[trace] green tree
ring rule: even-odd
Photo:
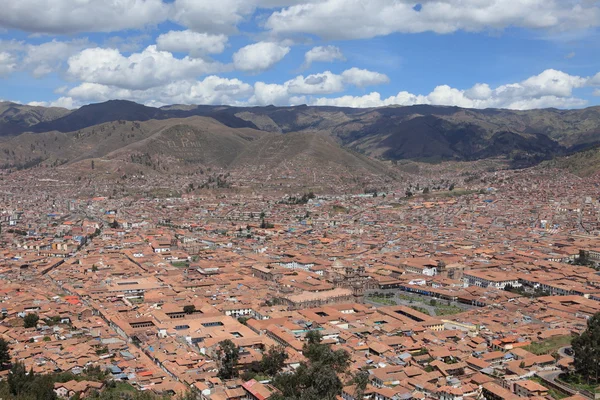
[[[37,400],[55,400],[57,397],[54,391],[54,381],[52,375],[37,375],[31,378],[30,383],[28,387],[27,392],[31,395]]]
[[[359,371],[354,377],[352,382],[356,387],[354,395],[355,399],[360,400],[364,399],[365,392],[370,379],[369,378],[369,373],[365,371]]]
[[[7,365],[11,362],[10,350],[8,342],[2,338],[0,338],[0,371],[6,369],[6,365]]]
[[[36,377],[32,374],[28,374],[25,366],[22,362],[16,361],[12,366],[7,378],[9,389],[11,394],[15,396],[19,396],[26,393],[28,387],[30,383]]]
[[[237,364],[239,360],[239,349],[231,340],[227,339],[219,343],[218,357],[220,366],[219,370],[218,375],[221,379],[230,379],[234,378],[238,376]]]
[[[286,373],[275,376],[273,380],[274,385],[282,392],[273,399],[298,400],[332,400],[337,398],[341,393],[343,385],[338,375],[346,371],[350,361],[350,355],[344,350],[332,350],[329,345],[322,343],[321,335],[316,331],[311,331],[306,336],[306,342],[303,348],[303,353],[309,362],[304,362],[292,373]]]
[[[24,326],[25,328],[29,328],[36,327],[39,319],[38,315],[34,313],[28,313],[24,318]]]
[[[183,307],[183,311],[187,314],[192,314],[194,313],[196,309],[194,305],[187,305]]]
[[[260,370],[264,373],[270,376],[274,376],[280,372],[284,368],[288,355],[283,347],[279,346],[278,347],[272,346],[264,353],[260,365]]]
[[[597,313],[588,320],[586,330],[572,340],[572,347],[574,354],[574,364],[576,373],[586,380],[588,384],[591,382],[598,383],[600,376],[600,313]]]

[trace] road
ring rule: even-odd
[[[594,399],[594,397],[591,393],[583,391],[578,391],[561,383],[557,379],[563,372],[559,370],[552,370],[550,371],[540,371],[535,374],[542,379],[546,385],[553,388],[558,390],[571,396],[578,394],[589,399]]]
[[[558,348],[558,353],[562,359],[564,357],[568,357],[572,358],[573,356],[566,353],[566,350],[572,347],[570,346],[566,346],[559,349]]]

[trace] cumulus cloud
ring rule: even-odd
[[[346,83],[351,84],[355,86],[362,87],[387,83],[391,80],[384,74],[354,67],[347,70],[342,73],[342,77]]]
[[[8,75],[16,70],[16,58],[11,54],[7,52],[3,51],[4,52],[0,52],[0,76],[4,76]]]
[[[219,33],[231,34],[235,32],[238,24],[252,15],[258,7],[266,9],[285,7],[302,4],[308,4],[319,0],[205,0],[175,0],[174,5],[174,11],[172,19],[176,22],[196,32]]]
[[[116,49],[94,48],[84,50],[68,59],[68,74],[75,79],[85,82],[119,87],[127,89],[146,89],[162,85],[174,81],[183,80],[220,71],[224,68],[221,64],[187,56],[181,59],[175,58],[172,53],[158,50],[156,46],[152,45],[147,47],[143,52],[132,54],[128,57],[124,56]]]
[[[561,108],[570,108],[586,106],[586,101],[573,95],[575,89],[599,85],[600,74],[593,77],[581,77],[565,73],[561,71],[550,69],[519,82],[492,87],[485,83],[478,83],[467,89],[454,88],[448,85],[439,85],[427,94],[416,94],[405,91],[401,91],[394,96],[384,97],[376,91],[360,96],[323,97],[326,95],[343,92],[350,83],[344,77],[344,73],[336,74],[329,71],[305,76],[300,75],[281,84],[256,81],[254,86],[237,79],[229,79],[211,75],[202,80],[188,79],[175,80],[154,87],[142,88],[123,87],[111,84],[91,82],[85,82],[62,93],[62,97],[53,104],[71,108],[82,104],[105,101],[116,98],[127,99],[145,104],[158,105],[179,103],[184,104],[274,105],[290,105],[306,103],[314,105],[354,107],[360,108],[398,105],[405,106],[419,104],[458,106],[468,108],[494,108],[527,109],[552,107]],[[600,90],[596,90],[595,94],[600,95]]]
[[[406,0],[391,1],[387,0],[324,0],[319,2],[294,5],[272,13],[266,22],[266,27],[276,33],[305,33],[317,35],[324,38],[347,39],[370,38],[396,32],[405,33],[417,33],[430,31],[443,34],[459,31],[480,31],[486,29],[503,29],[511,26],[540,29],[572,30],[600,26],[600,6],[594,1],[560,0],[465,0],[461,1],[447,0],[432,0],[420,2],[421,7],[415,7],[415,2]]]
[[[0,0],[0,27],[11,29],[17,29],[30,32],[54,34],[63,34],[81,32],[108,32],[129,29],[138,29],[148,25],[162,22],[168,18],[171,6],[160,0],[52,0],[50,5],[47,0]]]
[[[328,94],[344,91],[344,85],[343,78],[339,75],[334,74],[328,71],[322,73],[310,75],[306,77],[300,76],[288,81],[283,85],[289,94],[308,94],[312,95],[319,94]]]
[[[345,58],[341,50],[335,46],[329,45],[327,46],[318,46],[314,47],[310,50],[305,53],[303,68],[308,68],[315,62],[324,62],[345,61]]]
[[[174,16],[175,21],[197,32],[226,33],[231,33],[235,32],[237,24],[254,11],[255,5],[252,1],[242,0],[196,1],[198,0],[176,0],[174,4],[175,11]]]
[[[67,42],[63,42],[55,40],[35,46],[36,45],[26,45],[26,54],[23,60],[24,66],[30,68],[34,77],[40,77],[59,69],[70,56],[80,51],[93,45],[86,39],[80,39]]]
[[[33,101],[26,104],[30,106],[55,107],[58,107],[70,109],[78,108],[79,107],[72,98],[68,97],[61,97],[54,101],[49,102],[45,101]]]
[[[77,103],[81,104],[106,101],[114,98],[127,99],[146,104],[160,105],[169,104],[239,104],[253,94],[252,86],[237,79],[229,79],[211,75],[200,81],[186,80],[175,81],[161,86],[145,89],[129,89],[95,83],[83,83],[69,90],[66,97]]]
[[[594,86],[600,86],[600,72],[596,74],[596,75],[589,79],[589,85]]]
[[[335,98],[318,98],[313,100],[313,104],[320,105],[333,105],[359,107],[370,107],[396,105],[403,105],[426,104],[456,106],[468,108],[495,108],[528,109],[552,107],[565,108],[586,106],[587,101],[573,96],[573,89],[591,85],[595,78],[586,78],[570,75],[560,71],[548,69],[521,82],[503,85],[492,90],[488,84],[479,83],[466,90],[462,90],[445,85],[436,86],[433,91],[426,95],[413,94],[403,91],[394,96],[383,99],[379,93],[375,92],[362,96],[346,96]]]
[[[250,104],[265,105],[287,105],[289,102],[290,95],[286,86],[278,84],[270,84],[258,81],[254,84],[254,94],[249,101]]]
[[[267,70],[280,61],[289,53],[290,47],[271,42],[259,42],[240,48],[233,56],[233,62],[236,69],[241,71],[252,72],[257,72]]]
[[[352,68],[339,74],[335,74],[330,71],[304,76],[300,75],[281,84],[269,84],[262,82],[255,83],[255,94],[249,102],[252,104],[265,105],[273,104],[276,105],[285,105],[293,103],[290,99],[295,96],[294,103],[306,100],[305,98],[300,99],[298,96],[310,95],[310,96],[336,93],[344,91],[347,85],[364,86],[371,84],[381,83],[383,80],[388,81],[387,76],[374,72]]]
[[[158,50],[163,50],[171,52],[184,52],[192,55],[213,54],[222,53],[228,40],[227,36],[223,34],[212,35],[212,34],[194,32],[189,29],[184,31],[169,31],[168,33],[162,34],[157,38],[156,42]]]
[[[62,41],[54,40],[37,45],[28,44],[22,41],[13,40],[7,41],[0,41],[0,51],[9,54],[7,58],[13,61],[12,69],[8,73],[20,70],[26,70],[31,72],[34,77],[38,78],[61,69],[69,57],[85,48],[93,47],[96,44],[91,43],[85,38],[68,41]]]

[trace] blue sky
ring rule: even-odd
[[[491,107],[521,109],[548,107],[576,108],[600,104],[600,2],[591,0],[428,0],[420,2],[399,0],[119,0],[0,0],[0,99],[33,104],[69,107],[120,98],[155,106],[178,103],[194,104],[277,105],[305,104],[368,107],[392,105],[435,104],[479,108]]]

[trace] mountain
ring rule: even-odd
[[[10,102],[0,102],[0,137],[12,135],[26,131],[32,127],[48,121],[52,121],[69,114],[71,111],[63,108],[34,106],[23,105]]]
[[[552,168],[564,170],[581,177],[587,177],[600,173],[600,146],[595,146],[595,147],[566,156],[556,158],[541,164],[541,168]]]
[[[578,110],[549,109],[522,111],[495,109],[476,110],[453,107],[422,105],[402,107],[398,106],[363,109],[306,106],[282,107],[242,107],[195,105],[173,105],[155,108],[120,99],[86,106],[73,111],[39,108],[17,108],[0,128],[0,136],[11,137],[12,146],[4,160],[4,164],[23,165],[38,157],[44,160],[70,160],[106,154],[103,146],[128,152],[156,144],[168,152],[169,136],[180,137],[181,133],[178,129],[164,131],[157,137],[135,145],[153,130],[149,126],[163,126],[176,124],[178,120],[198,117],[188,139],[207,148],[219,148],[223,157],[216,159],[209,152],[202,156],[195,151],[185,162],[214,162],[218,165],[238,165],[243,160],[261,163],[279,155],[266,155],[263,148],[248,150],[261,156],[244,158],[242,149],[252,148],[262,141],[269,143],[275,154],[283,148],[286,160],[292,152],[280,143],[295,143],[303,149],[312,149],[310,156],[327,158],[327,152],[318,150],[318,145],[330,150],[341,146],[346,152],[339,160],[351,161],[346,154],[353,154],[352,162],[356,161],[357,154],[362,154],[361,163],[373,159],[392,161],[406,159],[433,162],[448,160],[465,161],[502,157],[514,167],[525,167],[549,159],[585,149],[600,143],[600,106]],[[65,141],[59,150],[54,145],[68,139],[72,141],[75,135],[90,135],[94,137],[82,151],[70,156],[64,147],[75,148]],[[42,154],[32,150],[36,135],[51,135],[56,143],[47,144]],[[96,136],[118,131],[123,137],[109,145]],[[16,153],[27,147],[29,151],[23,158]],[[251,131],[253,141],[239,138]],[[229,134],[214,134],[213,128],[220,132],[229,127]],[[139,133],[135,124],[143,126],[147,131]],[[231,147],[230,155],[220,150],[225,147]],[[208,124],[209,120],[219,124],[219,128]],[[126,134],[121,129],[133,129]]]
[[[177,118],[184,118],[192,116],[209,116],[221,122],[225,125],[236,128],[248,127],[257,128],[251,122],[245,121],[229,113],[223,113],[219,107],[205,106],[180,107],[174,106],[162,108],[151,107],[124,100],[111,100],[106,102],[84,106],[60,118],[44,122],[31,127],[32,132],[43,132],[55,130],[61,132],[69,132],[111,121],[147,121],[153,119],[159,120]]]
[[[66,133],[55,131],[39,133],[25,133],[0,142],[0,167],[6,169],[22,169],[34,167],[53,168],[72,165],[68,174],[116,173],[119,169],[121,175],[128,171],[139,174],[194,175],[199,172],[234,173],[240,182],[256,182],[266,179],[274,185],[291,186],[316,186],[323,182],[333,185],[343,185],[350,181],[354,184],[364,186],[384,180],[394,179],[397,174],[386,164],[344,148],[328,135],[307,132],[283,134],[268,132],[250,128],[231,128],[212,118],[193,116],[194,117],[134,122],[120,120],[101,124]],[[90,160],[95,160],[97,167],[96,171],[90,171]]]

